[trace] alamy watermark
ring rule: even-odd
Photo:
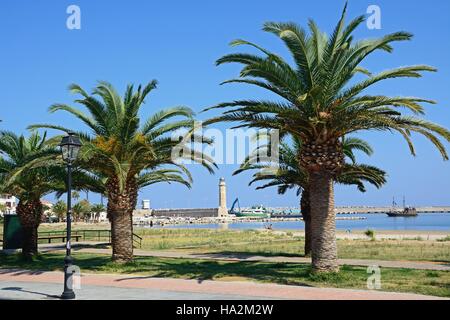
[[[81,289],[81,269],[76,265],[72,265],[67,268],[65,272],[68,274],[68,280],[67,284],[68,288],[74,290]]]
[[[264,163],[276,169],[279,165],[279,130],[258,129],[250,128],[227,129],[224,131],[214,128],[203,129],[202,122],[197,121],[192,130],[179,130],[173,133],[171,139],[179,143],[172,149],[172,160],[175,162],[181,162],[185,164],[199,163],[203,160],[209,160],[217,164],[242,164],[244,161],[249,164]]]
[[[367,267],[367,273],[371,275],[367,278],[367,288],[370,290],[380,290],[381,288],[381,270],[379,266],[375,265]]]
[[[366,22],[367,28],[370,30],[379,29],[377,30],[381,29],[381,8],[377,5],[372,5],[368,6],[367,11],[366,11],[369,15]]]
[[[69,5],[66,10],[66,13],[69,14],[66,21],[66,27],[70,30],[77,30],[81,29],[81,10],[79,6],[75,5]]]

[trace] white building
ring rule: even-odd
[[[100,212],[98,215],[94,213],[91,213],[90,215],[89,222],[93,223],[98,222],[107,222],[108,220],[107,216],[107,212],[103,211],[105,212]]]
[[[150,200],[142,200],[142,210],[150,210]]]
[[[0,194],[0,204],[2,204],[6,206],[6,210],[4,212],[0,212],[1,217],[2,216],[5,214],[15,214],[16,212],[16,208],[18,200],[17,198],[11,195],[5,194]]]

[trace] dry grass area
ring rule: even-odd
[[[196,253],[236,253],[268,255],[303,256],[304,238],[292,232],[272,232],[257,230],[223,230],[201,229],[145,229],[141,228],[134,231],[143,237],[142,250],[172,250]],[[338,253],[340,258],[392,260],[431,261],[450,262],[450,236],[444,236],[438,240],[429,241],[419,237],[412,237],[404,240],[392,239],[380,239],[373,241],[369,239],[344,239],[338,240]],[[109,223],[89,224],[79,222],[73,225],[74,230],[109,229]],[[65,230],[65,223],[41,224],[39,231]]]
[[[276,233],[251,230],[238,231],[234,230],[168,229],[142,229],[137,232],[144,238],[142,250],[181,250],[185,252],[206,253],[239,253],[267,255],[303,256],[304,238],[291,233]],[[340,258],[421,261],[431,261],[450,262],[450,241],[426,241],[419,238],[406,240],[386,239],[373,241],[368,239],[346,240],[338,240],[338,253]]]

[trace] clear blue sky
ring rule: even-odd
[[[237,76],[238,66],[214,67],[214,61],[221,56],[232,51],[227,44],[235,38],[245,38],[286,56],[286,51],[276,38],[260,30],[264,21],[293,21],[305,25],[309,17],[314,18],[323,30],[330,32],[339,17],[344,1],[317,0],[313,1],[239,1],[235,0],[219,1],[90,1],[72,0],[44,1],[2,0],[0,6],[0,108],[1,128],[23,133],[28,124],[39,122],[58,123],[75,128],[81,128],[80,124],[64,113],[49,114],[46,109],[53,103],[72,103],[73,96],[67,92],[67,86],[74,82],[88,89],[92,88],[98,80],[107,80],[123,91],[127,83],[143,83],[156,78],[159,82],[159,89],[152,94],[143,110],[143,116],[164,107],[187,105],[197,111],[219,102],[242,98],[268,97],[263,91],[240,85],[219,86],[219,82]],[[450,63],[447,55],[450,50],[450,2],[445,0],[417,1],[349,0],[349,18],[365,13],[368,6],[374,4],[380,6],[382,14],[382,30],[370,30],[362,25],[357,34],[362,37],[376,37],[389,32],[403,30],[412,32],[415,36],[412,42],[396,44],[394,54],[378,54],[364,65],[373,71],[411,64],[431,64],[440,70],[435,74],[427,74],[421,79],[393,80],[377,86],[375,91],[384,94],[420,96],[437,100],[438,104],[428,108],[427,118],[450,128]],[[376,154],[369,159],[361,156],[360,160],[380,166],[389,173],[389,183],[381,190],[370,189],[363,195],[351,187],[336,187],[336,201],[337,205],[358,204],[389,204],[394,194],[398,199],[405,194],[410,204],[450,204],[450,162],[444,162],[430,144],[418,136],[416,140],[418,155],[415,159],[409,155],[408,149],[399,136],[387,134],[371,133],[362,135],[375,147]],[[141,190],[140,199],[151,199],[153,207],[195,207],[216,206],[218,195],[217,185],[220,176],[225,176],[228,186],[228,205],[238,195],[242,205],[261,203],[274,206],[299,204],[294,192],[284,196],[277,195],[276,190],[257,191],[247,186],[249,175],[231,176],[237,165],[223,165],[215,175],[210,175],[200,168],[192,167],[195,181],[192,191],[176,185],[157,185]],[[81,7],[81,30],[67,30],[66,25],[66,9],[71,3]],[[200,114],[202,119],[215,113]]]

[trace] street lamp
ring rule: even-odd
[[[71,223],[72,209],[71,205],[72,181],[72,164],[77,158],[81,145],[79,138],[73,133],[69,132],[67,136],[63,137],[60,145],[63,160],[66,162],[68,175],[67,180],[67,214],[66,221],[67,225],[66,244],[66,255],[64,259],[64,290],[61,296],[61,299],[73,299],[76,297],[72,287],[73,285],[72,275],[73,277],[71,250]],[[72,285],[68,286],[69,280]]]

